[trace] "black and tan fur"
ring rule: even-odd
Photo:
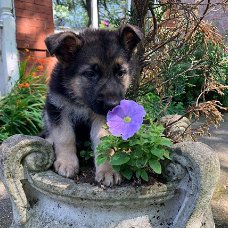
[[[72,177],[79,172],[79,162],[77,156],[76,145],[86,138],[90,138],[95,149],[99,142],[99,138],[109,133],[101,127],[106,123],[106,115],[108,111],[117,105],[124,97],[132,79],[131,72],[132,67],[131,58],[136,47],[142,38],[142,34],[138,28],[130,25],[126,25],[116,30],[93,30],[89,29],[82,32],[77,35],[72,32],[63,32],[49,36],[45,41],[47,48],[51,55],[55,55],[59,61],[53,70],[49,84],[49,89],[43,116],[45,125],[44,136],[50,143],[54,144],[56,159],[54,165],[55,169],[61,176]],[[96,165],[96,180],[103,183],[108,186],[120,183],[121,179],[120,175],[113,170],[110,164],[105,163],[100,166]]]

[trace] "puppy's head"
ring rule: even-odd
[[[126,25],[116,30],[93,30],[89,29],[77,35],[72,32],[63,32],[49,36],[45,41],[47,47],[50,54],[56,56],[63,69],[62,78],[63,84],[70,95],[75,99],[79,99],[96,113],[101,114],[105,114],[119,103],[124,97],[131,81],[131,58],[132,54],[143,37],[142,32],[136,27],[130,25]]]

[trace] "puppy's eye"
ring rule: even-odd
[[[92,78],[96,77],[96,73],[93,71],[85,71],[83,74],[84,76],[88,78]]]
[[[126,70],[122,69],[117,72],[117,76],[120,78],[124,76],[127,72]]]

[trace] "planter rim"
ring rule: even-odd
[[[162,202],[161,201],[169,199],[173,197],[177,186],[177,182],[169,182],[165,184],[158,182],[152,185],[146,186],[139,186],[135,187],[131,186],[117,186],[110,188],[103,188],[99,186],[92,185],[88,183],[75,183],[73,180],[60,176],[52,171],[49,170],[44,172],[36,173],[35,174],[31,173],[28,175],[30,176],[29,181],[32,186],[38,190],[45,194],[50,194],[53,196],[64,198],[70,198],[73,200],[78,199],[82,200],[105,201],[103,200],[124,202],[122,201],[140,200],[138,201],[144,200],[153,199],[154,203],[156,201]]]

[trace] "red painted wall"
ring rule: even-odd
[[[28,51],[29,49],[29,54],[39,59],[46,59],[47,65],[47,70],[50,72],[54,63],[55,63],[54,59],[47,54],[46,47],[44,41],[45,37],[50,34],[54,32],[53,10],[52,5],[52,0],[43,0],[45,1],[37,0],[15,0],[16,26],[16,31],[17,47],[20,53],[21,60],[25,57],[26,53],[28,56]],[[26,48],[27,52],[25,50]]]

